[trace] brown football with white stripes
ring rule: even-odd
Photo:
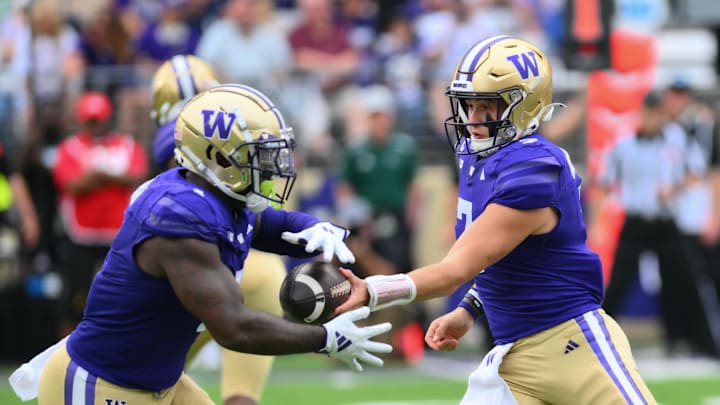
[[[339,271],[337,267],[331,264],[323,262],[308,262],[299,265],[292,269],[285,278],[280,289],[280,302],[284,312],[288,319],[297,322],[318,325],[326,322],[334,317],[334,310],[349,297],[351,290],[351,284]]]

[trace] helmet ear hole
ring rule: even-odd
[[[211,161],[214,160],[217,164],[223,168],[229,168],[232,164],[224,155],[215,149],[212,145],[208,145],[206,149],[206,155],[207,159]]]
[[[216,152],[215,157],[215,159],[219,166],[223,168],[227,168],[231,166],[232,164],[224,155],[219,152]]]

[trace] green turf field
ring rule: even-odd
[[[284,357],[277,362],[262,401],[262,405],[352,405],[444,405],[457,404],[465,389],[464,375],[469,364],[454,368],[453,363],[423,364],[418,367],[408,367],[388,365],[382,369],[369,370],[359,375],[329,363],[322,356],[312,355]],[[668,368],[668,373],[658,369],[657,363],[652,363],[654,377],[648,379],[651,390],[661,405],[720,405],[720,373],[694,377],[684,376],[672,364],[661,366]],[[218,372],[195,369],[191,374],[212,396],[219,403]],[[8,368],[3,368],[0,384],[0,405],[24,404],[12,394],[7,382]],[[667,373],[674,375],[670,378],[661,378]]]

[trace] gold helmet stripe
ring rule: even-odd
[[[236,87],[241,88],[249,92],[263,100],[276,116],[280,125],[280,128],[283,129],[287,128],[286,124],[283,117],[275,107],[271,100],[270,100],[263,94],[259,92],[253,88],[245,85],[237,84],[232,86]]]
[[[176,55],[171,60],[171,64],[176,77],[178,88],[180,92],[181,100],[187,99],[198,93],[195,85],[191,68],[187,58],[183,55]]]
[[[503,40],[512,37],[505,35],[501,35],[497,36],[491,37],[479,42],[469,50],[463,58],[458,68],[455,80],[472,81],[474,72],[477,68],[477,65],[483,54],[494,44]]]

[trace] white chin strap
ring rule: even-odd
[[[245,197],[245,204],[248,209],[252,212],[258,214],[262,212],[266,209],[270,207],[270,200],[253,193],[252,193],[247,196],[242,196]]]
[[[494,136],[489,138],[481,139],[471,139],[471,150],[477,153],[481,156],[486,156],[492,153],[492,148],[495,140]]]

